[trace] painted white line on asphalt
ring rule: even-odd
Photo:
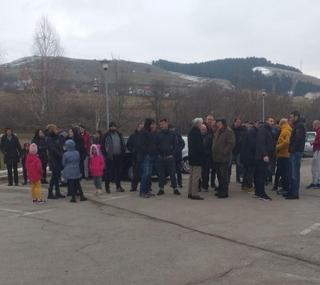
[[[13,213],[19,213],[23,214],[24,212],[23,211],[10,209],[4,208],[0,208],[0,211],[3,211]]]
[[[47,209],[45,210],[36,211],[32,212],[27,212],[21,215],[24,216],[34,215],[50,212],[54,210],[52,209]]]
[[[319,227],[320,229],[320,223],[314,223],[314,224],[304,230],[300,232],[300,235],[306,235],[312,232],[313,231],[318,229]]]
[[[120,196],[110,197],[105,199],[101,199],[101,201],[107,201],[112,200],[125,198],[131,196],[129,195],[122,195],[124,196]]]
[[[28,211],[14,210],[15,209],[0,208],[0,211],[2,211],[10,213],[15,213],[16,215],[9,216],[12,217],[27,216],[31,215],[35,215],[45,213],[52,211],[54,210],[52,209],[48,209],[36,211],[30,212]]]

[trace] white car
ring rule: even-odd
[[[312,144],[315,140],[316,134],[316,132],[312,131],[308,132],[307,131],[306,137],[306,141],[304,151],[304,156],[308,157],[312,157],[313,155],[313,148]]]

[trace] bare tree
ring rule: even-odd
[[[34,36],[33,49],[33,53],[36,57],[36,68],[31,65],[30,71],[32,79],[34,82],[31,92],[31,106],[30,104],[31,110],[38,121],[50,120],[50,113],[54,108],[54,104],[57,98],[56,99],[57,92],[55,84],[57,81],[57,75],[61,76],[62,69],[59,60],[63,53],[63,50],[61,46],[59,37],[53,26],[50,22],[47,17],[43,16],[39,21]]]

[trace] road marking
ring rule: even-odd
[[[2,208],[0,208],[0,211],[2,211],[14,213],[25,213],[23,211],[10,209]]]
[[[319,227],[320,229],[320,223],[314,223],[314,224],[304,230],[300,232],[300,235],[306,235],[312,232],[313,231],[318,229]]]
[[[21,216],[26,216],[40,214],[50,212],[54,210],[52,209],[45,209],[47,210],[43,210],[31,212],[26,212]]]
[[[10,213],[14,213],[16,214],[9,217],[12,217],[27,216],[40,214],[50,212],[54,210],[52,209],[48,209],[36,211],[31,212],[29,211],[13,210],[15,209],[0,208],[0,211],[8,212]]]
[[[111,197],[103,199],[100,200],[102,201],[107,201],[112,200],[125,198],[131,196],[129,195],[122,195],[124,196],[119,196]]]

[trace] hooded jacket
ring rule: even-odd
[[[277,142],[276,149],[277,153],[277,157],[289,158],[289,147],[292,130],[291,126],[287,123],[284,123],[281,127],[280,135]]]
[[[42,164],[40,159],[37,154],[33,154],[29,153],[27,156],[26,163],[26,165],[28,177],[31,183],[41,181],[42,175]]]
[[[104,173],[105,165],[105,163],[103,155],[101,153],[100,149],[100,145],[98,145],[92,144],[90,148],[90,153],[89,168],[90,174],[94,177],[102,177]],[[93,149],[96,149],[96,154],[93,153]]]
[[[67,140],[65,143],[66,152],[63,155],[62,163],[64,168],[63,171],[63,175],[66,180],[71,179],[80,179],[82,176],[80,170],[80,157],[79,152],[75,150],[75,142],[72,140]]]
[[[138,162],[142,162],[146,156],[149,156],[154,158],[157,154],[156,139],[156,132],[152,133],[150,129],[151,123],[152,125],[152,121],[151,119],[147,119],[145,120],[144,129],[138,134],[137,143],[137,160]]]

